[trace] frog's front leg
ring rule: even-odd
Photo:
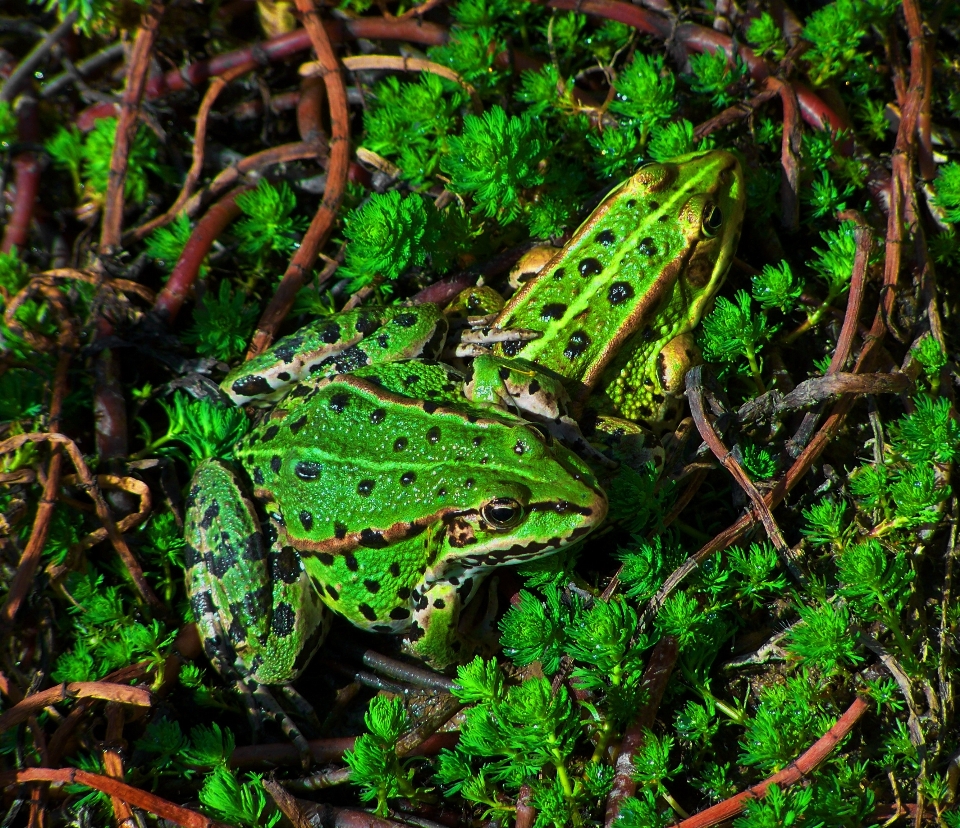
[[[569,396],[561,380],[525,360],[484,355],[474,358],[472,379],[464,386],[464,394],[473,401],[491,403],[516,413],[528,420],[541,424],[548,433],[586,459],[610,467],[611,461],[587,441],[569,411]]]
[[[225,463],[209,459],[199,465],[192,480],[185,519],[187,591],[206,653],[221,676],[233,681],[262,710],[275,719],[308,763],[310,754],[305,738],[272,697],[267,685],[287,685],[298,676],[326,635],[331,617],[317,596],[296,549],[267,543],[251,499],[245,496],[234,471]],[[252,717],[255,732],[259,730],[259,721]]]

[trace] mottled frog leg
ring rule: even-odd
[[[403,641],[403,649],[439,669],[461,662],[470,655],[473,647],[458,629],[462,602],[457,586],[448,582],[439,582],[426,591],[414,612],[412,628]]]
[[[529,421],[542,424],[547,433],[575,451],[585,459],[608,467],[615,464],[587,441],[576,422],[570,415],[568,393],[559,379],[542,371],[534,364],[521,359],[512,359],[483,355],[474,359],[472,379],[464,386],[464,394],[473,401],[491,403],[519,414]]]
[[[244,495],[234,472],[226,463],[209,459],[199,465],[191,482],[185,521],[187,591],[205,650],[218,673],[242,687],[246,699],[253,698],[259,708],[275,719],[308,763],[310,754],[305,738],[272,697],[266,685],[285,685],[294,680],[321,644],[332,620],[319,598],[295,548],[267,544],[251,500]],[[250,720],[259,725],[256,713]]]
[[[239,366],[227,375],[220,387],[238,406],[255,401],[259,404],[269,404],[282,398],[294,383],[312,377],[322,377],[351,372],[365,366],[413,358],[437,359],[447,338],[448,322],[437,305],[428,304],[406,307],[366,308],[322,318],[281,339],[269,350]]]

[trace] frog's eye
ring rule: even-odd
[[[708,201],[704,208],[702,216],[701,224],[704,235],[710,238],[716,236],[722,226],[723,220],[722,212],[718,206]]]
[[[494,528],[505,530],[515,527],[522,520],[524,513],[522,503],[512,498],[497,498],[485,503],[481,510],[481,514],[484,520]]]

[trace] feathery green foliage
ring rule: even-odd
[[[218,292],[208,291],[194,312],[194,320],[192,328],[184,334],[184,340],[195,344],[199,354],[228,362],[241,355],[251,334],[259,312],[257,305],[245,302],[241,291],[234,293],[228,281],[222,280]]]
[[[447,154],[440,161],[441,169],[450,176],[450,189],[459,194],[471,196],[475,202],[474,212],[496,219],[503,224],[509,224],[519,217],[523,208],[524,192],[543,183],[544,177],[539,165],[551,148],[541,124],[527,113],[522,116],[508,116],[501,107],[495,106],[482,116],[464,115],[462,135],[449,137]]]

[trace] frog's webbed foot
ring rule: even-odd
[[[278,703],[267,686],[248,678],[236,682],[237,687],[247,702],[247,713],[255,738],[262,733],[262,724],[258,713],[262,713],[275,722],[298,751],[304,769],[308,769],[312,761],[312,754],[307,740],[300,729]],[[303,704],[308,706],[315,720],[315,714],[307,702],[289,685],[280,685],[280,689],[289,699],[292,692]]]

